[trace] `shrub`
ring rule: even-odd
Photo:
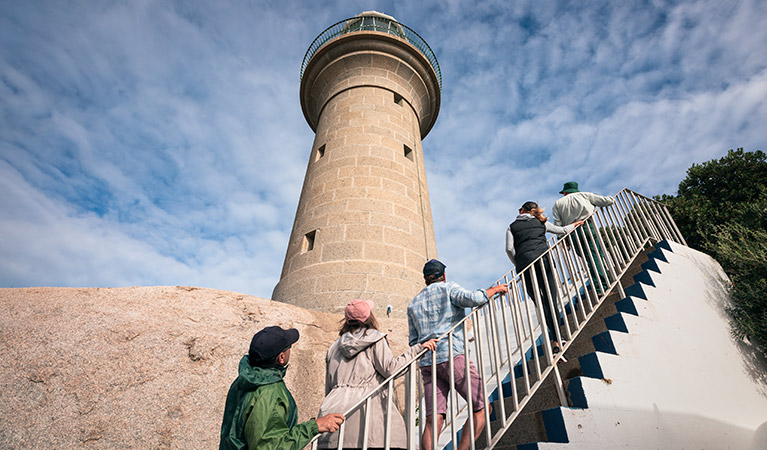
[[[713,253],[733,282],[731,293],[733,305],[729,310],[734,324],[734,334],[739,337],[747,337],[764,349],[767,342],[767,231],[747,228],[737,223],[730,223],[721,227],[705,242],[705,248]]]

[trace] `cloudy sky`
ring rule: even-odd
[[[453,279],[469,287],[487,286],[511,267],[504,253],[504,231],[523,201],[536,200],[550,209],[564,181],[579,180],[582,189],[612,195],[625,186],[647,195],[673,193],[691,164],[723,156],[729,148],[767,149],[767,1],[634,1],[408,1],[112,1],[0,1],[0,287],[186,285],[232,290],[268,298],[278,280],[313,138],[301,112],[298,97],[300,63],[312,39],[330,25],[370,8],[388,13],[418,32],[435,51],[443,74],[442,106],[436,125],[423,142],[439,253]]]

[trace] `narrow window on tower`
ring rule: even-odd
[[[403,97],[395,92],[394,94],[393,92],[394,102],[400,106],[403,99]]]
[[[315,161],[317,161],[324,156],[325,152],[325,144],[324,144],[318,148],[317,151],[315,159]]]
[[[404,156],[410,160],[412,161],[414,160],[413,153],[412,149],[407,146],[408,145],[403,145],[404,149]]]
[[[313,250],[314,247],[316,234],[317,230],[314,230],[304,235],[303,249],[302,253],[304,253]]]

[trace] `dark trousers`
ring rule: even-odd
[[[532,271],[535,270],[535,276],[537,280],[537,286],[544,313],[546,325],[549,331],[549,336],[552,340],[556,338],[555,328],[557,323],[552,312],[549,300],[553,303],[558,315],[559,310],[558,301],[557,288],[555,282],[555,278],[548,254],[535,262],[533,268],[529,267],[523,274],[528,296],[535,302],[535,286],[533,282]],[[546,283],[548,283],[548,292],[546,292]]]
[[[578,237],[580,242],[580,246],[575,246],[576,252],[584,259],[591,278],[595,285],[597,292],[600,294],[606,291],[609,285],[609,282],[604,270],[603,263],[605,255],[602,248],[599,244],[595,229],[591,222],[587,222],[585,225],[577,228]]]

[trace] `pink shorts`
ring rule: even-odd
[[[437,376],[437,414],[447,414],[447,400],[450,388],[450,362],[448,361],[436,365]],[[471,388],[472,408],[475,413],[484,408],[484,403],[480,378],[475,366],[470,360],[469,365]],[[467,398],[467,389],[465,363],[465,355],[459,355],[454,358],[453,365],[456,391],[465,399]],[[431,416],[433,404],[432,397],[432,367],[429,365],[420,367],[424,390],[424,394],[426,406],[426,415]]]

